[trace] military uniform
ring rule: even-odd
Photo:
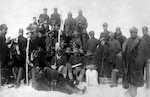
[[[76,27],[76,23],[74,18],[68,18],[65,20],[64,27],[66,29],[68,29],[69,33],[67,34],[71,35],[75,29]]]
[[[122,33],[119,34],[115,33],[114,38],[120,42],[121,48],[123,44],[126,39],[126,37],[122,35]]]
[[[86,30],[88,26],[87,19],[83,16],[80,16],[76,17],[75,21],[76,19],[76,27],[78,31],[78,32],[82,33],[84,29],[85,30]]]
[[[128,72],[127,70],[127,75],[128,83],[130,83],[130,84],[135,86],[136,87],[140,87],[144,85],[144,79],[143,74],[144,76],[143,72],[144,73],[143,71],[144,65],[146,59],[145,52],[145,47],[144,40],[138,37],[135,38],[137,39],[134,39],[130,38],[125,41],[123,45],[123,52],[125,57],[125,61],[127,68]]]
[[[40,14],[39,19],[40,17],[40,21],[41,23],[45,23],[46,22],[44,21],[49,22],[49,16],[46,14]]]
[[[1,66],[2,68],[6,67],[8,58],[8,48],[7,47],[5,35],[1,34],[0,35],[0,58]]]
[[[101,39],[102,37],[106,39],[106,41],[109,41],[109,33],[111,32],[107,31],[103,31],[105,32],[101,32],[100,37]]]
[[[60,27],[61,22],[60,15],[59,13],[53,13],[52,15],[51,13],[50,20],[50,25],[53,26],[56,25]],[[53,24],[54,24],[55,25],[53,25]]]
[[[88,39],[87,44],[87,51],[91,51],[89,52],[94,53],[96,49],[96,48],[98,45],[99,44],[99,40],[98,40],[94,38],[90,39]]]

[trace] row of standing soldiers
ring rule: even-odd
[[[6,41],[5,36],[7,32],[7,27],[4,23],[0,27],[1,32],[0,41],[1,51],[0,49],[1,64],[2,68],[7,67],[7,59],[14,61],[9,61],[9,65],[11,64],[12,69],[14,77],[16,80],[16,84],[19,85],[23,75],[24,68],[26,61],[26,52],[27,42],[29,42],[29,58],[31,68],[43,68],[47,67],[57,71],[62,74],[64,78],[68,78],[71,81],[75,81],[76,83],[83,82],[86,69],[96,70],[98,73],[98,77],[100,77],[99,82],[103,82],[111,80],[112,82],[111,87],[117,86],[118,79],[123,79],[123,86],[128,89],[127,94],[135,96],[136,94],[137,87],[143,86],[144,82],[144,67],[146,67],[146,62],[149,58],[150,54],[149,50],[150,44],[150,38],[148,34],[148,28],[144,26],[142,29],[143,33],[143,37],[139,37],[137,34],[138,32],[137,28],[133,27],[129,30],[131,37],[127,39],[122,35],[121,28],[117,27],[115,33],[108,31],[108,24],[104,22],[103,27],[104,31],[100,35],[99,40],[94,37],[95,33],[94,31],[86,32],[87,22],[86,18],[82,16],[82,10],[79,11],[79,16],[74,20],[71,13],[68,14],[68,18],[65,20],[64,27],[64,31],[60,30],[61,25],[61,21],[60,14],[57,13],[57,8],[54,8],[54,13],[52,14],[50,20],[47,14],[47,10],[48,9],[44,8],[44,14],[40,15],[38,22],[36,22],[36,17],[33,18],[33,22],[27,28],[28,32],[27,37],[31,39],[28,41],[23,35],[23,29],[19,29],[19,35],[17,39],[5,42]],[[56,51],[56,45],[58,41],[58,36],[61,31],[60,40],[60,46]],[[94,64],[96,66],[87,66],[90,64]],[[11,44],[8,50],[8,44]],[[55,75],[51,78],[55,79]],[[34,70],[31,74],[32,77]],[[50,25],[51,29],[48,29]]]

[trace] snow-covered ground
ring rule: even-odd
[[[37,91],[32,88],[33,87],[27,86],[21,86],[21,87],[17,89],[13,88],[9,89],[5,87],[2,87],[2,90],[0,92],[0,97],[125,97],[124,93],[127,91],[121,87],[123,86],[119,85],[118,87],[114,88],[110,88],[108,84],[106,85],[101,85],[97,87],[87,87],[87,93],[83,95],[79,95],[75,94],[69,95],[62,93],[54,91]],[[150,90],[148,90],[144,87],[138,89],[138,96],[136,97],[150,97]],[[79,88],[83,88],[84,85],[85,87],[85,84],[83,84],[79,86]]]

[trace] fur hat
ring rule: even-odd
[[[138,33],[138,29],[135,27],[131,27],[133,28],[130,28],[129,32],[132,33]]]

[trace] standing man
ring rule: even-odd
[[[89,51],[93,54],[94,54],[97,47],[99,43],[99,40],[96,39],[94,35],[95,35],[95,32],[94,31],[90,31],[89,34],[90,37],[87,42],[87,51]]]
[[[0,89],[1,87],[1,69],[5,67],[6,67],[7,63],[7,57],[8,53],[7,48],[6,38],[5,35],[7,34],[7,30],[8,28],[6,24],[1,24],[0,27]]]
[[[80,35],[85,29],[85,32],[88,26],[88,23],[86,18],[82,15],[82,10],[79,10],[78,15],[75,20],[76,20],[76,26],[77,30],[79,33]]]
[[[52,28],[55,27],[56,24],[59,28],[61,24],[60,13],[59,15],[58,10],[55,6],[53,14],[51,14],[50,19],[50,24]]]
[[[143,38],[144,39],[146,46],[146,52],[147,50],[146,54],[146,58],[147,56],[146,61],[146,81],[147,85],[146,83],[146,88],[150,88],[150,68],[149,70],[150,66],[149,67],[150,59],[150,36],[148,34],[148,27],[144,26],[143,28],[142,26]]]
[[[130,33],[131,37],[124,42],[123,47],[123,51],[125,63],[126,70],[125,71],[127,75],[127,81],[129,84],[129,86],[127,90],[126,95],[128,95],[130,97],[136,97],[137,93],[137,88],[143,86],[144,84],[144,73],[143,75],[144,71],[143,71],[145,60],[146,62],[145,51],[145,45],[144,40],[137,35],[138,31],[139,30],[135,27],[133,27],[130,29]]]
[[[6,37],[5,37],[7,33],[7,30],[8,28],[6,24],[1,24],[0,27],[0,56],[1,68],[2,68],[6,67],[7,63],[8,54],[8,50],[6,41]]]
[[[47,8],[44,8],[43,10],[43,14],[40,14],[39,19],[39,23],[48,23],[49,21],[49,16],[47,14]]]
[[[106,39],[106,42],[108,42],[109,38],[109,34],[110,32],[108,30],[108,25],[105,21],[105,23],[102,24],[104,25],[102,25],[104,30],[105,31],[101,32],[100,36],[100,40],[102,37]]]
[[[74,18],[72,17],[72,13],[70,11],[68,14],[68,18],[66,19],[64,24],[64,28],[68,30],[64,32],[66,32],[67,35],[68,33],[68,36],[72,36],[71,35],[75,29],[75,27],[76,23]],[[69,32],[67,32],[67,31],[68,31]]]
[[[33,17],[33,21],[30,25],[29,23],[29,28],[30,26],[32,30],[33,29],[37,27],[38,25],[36,17]]]
[[[18,47],[18,52],[21,52],[16,55],[17,56],[18,55],[20,60],[17,60],[13,68],[12,69],[14,76],[16,80],[15,85],[15,87],[19,87],[20,86],[20,82],[23,76],[23,73],[26,61],[26,53],[27,39],[23,36],[24,30],[21,28],[20,27],[18,34],[19,34],[17,43],[19,48]]]
[[[122,34],[121,29],[122,28],[118,27],[117,26],[116,31],[114,34],[114,38],[120,42],[121,48],[123,44],[126,39],[127,38],[123,35]]]

